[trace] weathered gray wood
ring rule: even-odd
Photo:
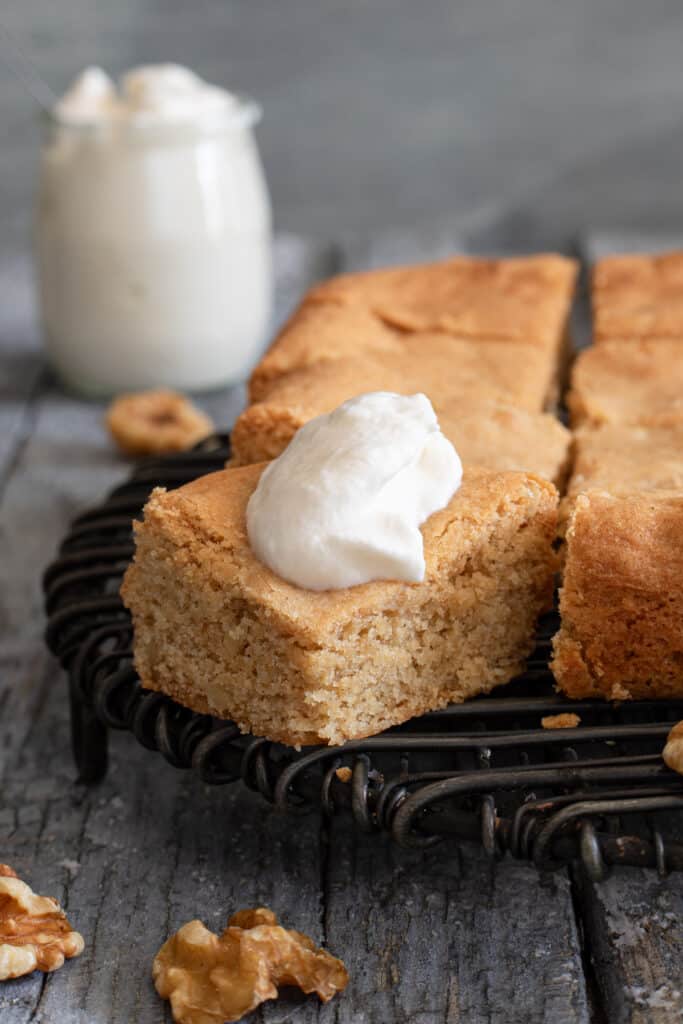
[[[44,365],[36,344],[35,314],[32,287],[32,274],[29,259],[13,250],[0,258],[0,290],[3,306],[0,322],[0,495],[9,468],[19,446],[30,434],[32,427],[32,414]]]
[[[683,1019],[683,886],[678,876],[661,880],[653,870],[625,869],[603,882],[594,884],[582,877],[579,887],[587,940],[597,980],[602,992],[609,1024],[665,1024]]]
[[[345,1001],[343,1019],[357,1023],[409,1021],[413,1024],[572,1024],[589,1021],[585,984],[568,878],[565,871],[543,879],[531,868],[508,860],[493,866],[481,851],[445,844],[427,851],[409,852],[398,849],[385,837],[350,834],[343,822],[335,822],[331,834],[325,922],[327,940],[333,948],[343,950],[354,981]]]

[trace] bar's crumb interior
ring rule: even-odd
[[[186,706],[235,720],[242,730],[291,744],[333,743],[373,734],[420,714],[489,690],[520,672],[533,645],[537,617],[550,601],[555,563],[552,546],[556,523],[557,492],[549,482],[521,473],[496,474],[474,469],[467,471],[463,484],[446,508],[432,516],[423,527],[427,573],[422,584],[378,581],[340,591],[310,592],[284,582],[254,557],[246,534],[245,509],[263,467],[256,465],[211,474],[173,492],[155,491],[146,508],[144,523],[136,526],[137,550],[121,591],[135,625],[135,663],[144,687],[163,691]]]
[[[572,698],[601,697],[614,700],[683,697],[683,493],[644,493],[616,496],[600,491],[589,491],[576,497],[567,532],[567,552],[560,598],[561,628],[555,638],[552,668],[560,689]]]

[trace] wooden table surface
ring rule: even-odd
[[[58,897],[87,943],[84,954],[50,977],[36,975],[0,986],[1,1024],[154,1024],[171,1019],[150,982],[151,959],[168,934],[195,916],[217,930],[233,910],[261,903],[273,908],[288,924],[306,932],[345,960],[352,978],[345,995],[323,1008],[314,999],[269,1004],[250,1020],[352,1024],[578,1024],[582,1022],[675,1022],[683,1018],[683,876],[660,878],[652,871],[625,868],[597,885],[572,870],[539,876],[533,868],[509,859],[495,864],[476,848],[445,844],[425,852],[403,852],[383,837],[354,834],[347,821],[277,817],[266,803],[238,785],[212,789],[141,748],[129,734],[113,736],[110,773],[102,784],[89,788],[77,783],[71,759],[66,686],[60,669],[44,647],[40,576],[70,521],[128,472],[102,428],[102,407],[60,393],[45,369],[31,318],[30,290],[24,267],[7,258],[0,268],[5,303],[0,358],[0,860],[10,863],[37,891]],[[338,269],[437,256],[463,246],[464,240],[434,233],[427,237],[395,232],[369,245],[314,245],[296,237],[279,238],[276,248],[279,321],[311,280]],[[244,400],[240,389],[208,396],[202,403],[222,426],[230,423]]]

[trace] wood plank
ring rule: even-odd
[[[474,1024],[574,1024],[590,1020],[568,875],[564,871],[541,878],[532,867],[509,860],[492,865],[481,851],[446,843],[426,851],[403,851],[384,836],[353,834],[343,820],[332,825],[326,891],[325,934],[331,948],[342,950],[354,981],[333,1019],[356,1024],[371,1022],[409,1021],[413,1024]]]
[[[670,1024],[683,1018],[683,883],[678,873],[662,880],[653,870],[630,868],[619,871],[603,882],[591,883],[582,872],[577,878],[587,943],[609,1024]],[[678,828],[679,842],[683,828]]]
[[[44,365],[36,342],[35,305],[33,296],[31,267],[27,258],[14,251],[0,258],[0,292],[4,298],[0,315],[0,497],[6,476],[19,448],[30,434],[32,427],[32,415],[44,370]]]

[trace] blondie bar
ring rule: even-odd
[[[596,343],[608,340],[631,340],[635,338],[672,338],[683,341],[683,252],[670,252],[657,255],[626,255],[612,256],[599,261],[594,268],[592,286],[594,333]]]
[[[554,659],[551,666],[560,689],[573,698],[600,697],[617,700],[683,696],[683,494],[639,494],[617,497],[598,491],[589,491],[577,497],[568,525],[565,571],[560,597],[561,629],[554,639]]]
[[[636,340],[626,345],[619,341],[606,341],[582,351],[575,362],[567,401],[574,425],[626,424],[661,425],[683,421],[683,346],[679,340]]]
[[[455,409],[459,403],[491,400],[540,414],[554,385],[554,365],[544,351],[534,346],[518,343],[479,343],[438,334],[423,335],[407,335],[398,340],[393,351],[368,352],[351,357],[316,362],[270,380],[264,399],[251,405],[238,417],[232,436],[235,464],[244,464],[272,458],[279,454],[301,426],[316,415],[329,411],[354,395],[380,390],[406,394],[425,392],[440,415],[449,404]]]
[[[420,584],[380,580],[343,590],[312,592],[285,582],[255,558],[246,535],[245,508],[264,467],[256,465],[214,473],[172,492],[155,491],[145,509],[144,523],[136,525],[136,556],[125,577],[121,596],[134,617],[135,663],[144,687],[164,692],[188,707],[235,720],[243,730],[291,744],[335,743],[372,734],[425,712],[488,690],[519,673],[532,646],[536,619],[551,597],[555,560],[551,545],[555,530],[557,495],[553,485],[530,475],[470,469],[449,504],[422,525],[427,573]]]
[[[479,385],[473,381],[468,394],[434,398],[434,387],[430,396],[444,434],[454,444],[465,466],[476,465],[493,470],[521,470],[538,474],[560,486],[566,481],[571,434],[553,415],[529,412],[499,397],[494,387],[488,394],[478,377]],[[232,465],[243,465],[275,458],[282,452],[298,429],[311,418],[329,411],[356,394],[361,384],[357,367],[344,364],[312,368],[284,379],[274,391],[270,399],[247,408],[237,420],[232,435]],[[399,373],[394,379],[381,373],[377,379],[397,393],[412,393],[417,389]],[[368,390],[372,390],[376,379],[366,376]]]
[[[405,331],[445,331],[459,337],[484,338],[526,342],[553,349],[559,344],[565,327],[576,276],[575,261],[553,254],[540,254],[534,256],[500,259],[484,259],[462,256],[430,264],[382,269],[341,275],[323,282],[309,293],[309,301],[367,308],[386,323]]]
[[[576,276],[576,263],[560,256],[543,255],[516,259],[487,260],[459,257],[433,264],[384,269],[338,276],[318,285],[307,296],[253,372],[249,392],[252,403],[266,398],[271,381],[288,373],[331,358],[357,357],[366,352],[391,351],[399,340],[411,342],[410,348],[428,357],[430,335],[448,335],[460,341],[511,343],[530,345],[545,353],[548,380],[555,380],[563,363],[569,310]],[[454,347],[449,379],[457,378],[461,345]],[[550,395],[548,382],[540,401],[556,398],[557,384]]]
[[[574,433],[574,466],[567,492],[569,499],[586,490],[603,490],[615,496],[626,495],[634,492],[683,491],[683,421],[677,424],[650,427],[606,424],[598,428],[581,428]]]

